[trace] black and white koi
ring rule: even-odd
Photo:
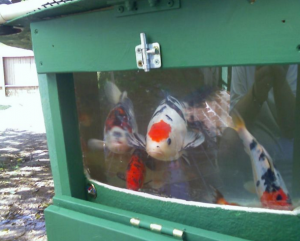
[[[290,196],[283,180],[278,170],[274,166],[272,159],[266,150],[250,133],[246,128],[243,120],[240,115],[235,111],[232,116],[233,118],[234,128],[237,132],[244,145],[245,151],[250,155],[251,161],[256,192],[261,202],[262,206],[268,208],[281,209],[285,209],[289,210],[292,209],[292,205]]]

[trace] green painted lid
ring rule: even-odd
[[[113,4],[119,3],[120,1],[91,0],[53,0],[40,6],[41,7],[31,12],[8,21],[4,24],[0,25],[0,41],[10,46],[19,47],[27,49],[32,49],[31,39],[30,32],[30,23],[33,22],[46,20],[50,19],[63,17],[67,15],[77,14],[82,13],[93,11],[98,11],[108,9],[113,7]],[[21,27],[22,32],[19,31]]]

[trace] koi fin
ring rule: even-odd
[[[192,166],[191,165],[186,152],[185,151],[182,155],[183,160],[185,161],[188,166]]]
[[[217,189],[211,185],[210,186],[213,191],[213,199],[212,203],[219,204],[223,204],[221,205],[227,204],[227,202],[224,198],[223,194]]]
[[[111,104],[116,105],[122,99],[125,97],[124,95],[128,96],[126,92],[121,93],[121,92],[117,86],[113,83],[109,81],[106,81],[104,86],[104,90],[107,97],[110,103],[113,103]]]
[[[223,205],[229,205],[236,206],[240,206],[240,205],[235,203],[231,203],[227,202],[227,199],[226,201],[223,195],[219,190],[214,187],[210,185],[211,189],[212,188],[214,192],[214,198],[213,203]]]
[[[192,132],[190,131],[186,134],[183,146],[183,150],[185,150],[189,148],[194,148],[202,144],[205,140],[205,138],[202,132],[196,133],[198,132]]]
[[[90,139],[88,142],[88,148],[91,150],[104,150],[105,148],[105,141],[100,140],[96,139]]]
[[[127,136],[127,140],[130,146],[131,146],[138,149],[145,149],[146,145],[145,137],[143,135],[136,133],[132,133],[134,134],[128,134]]]
[[[245,128],[245,123],[243,119],[240,114],[239,114],[237,110],[234,109],[232,112],[232,119],[234,126],[233,128],[237,131],[239,131],[241,129]]]
[[[246,191],[247,190],[249,193],[256,194],[256,188],[254,182],[255,181],[249,181],[247,182],[243,184],[245,185],[243,185]]]

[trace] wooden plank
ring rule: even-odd
[[[55,187],[55,194],[62,194],[79,198],[85,199],[85,186],[83,170],[82,157],[80,146],[80,142],[78,130],[78,119],[76,110],[73,78],[71,74],[64,74],[56,75],[53,74],[49,75],[39,75],[39,81],[42,104],[47,134],[47,139],[51,161],[51,165]]]
[[[4,73],[3,69],[4,69],[3,63],[3,59],[4,58],[0,57],[0,85],[1,89],[0,94],[0,98],[5,97],[5,80]]]
[[[162,68],[172,68],[210,66],[245,65],[279,63],[296,63],[300,62],[298,47],[300,36],[300,1],[292,0],[287,4],[282,0],[264,1],[257,1],[251,5],[249,1],[223,0],[207,1],[192,1],[182,0],[180,9],[162,12],[147,13],[133,16],[121,17],[115,17],[114,10],[98,11],[31,23],[31,27],[38,73],[101,71],[137,69],[135,57],[135,46],[140,45],[140,33],[144,32],[148,37],[148,42],[159,42],[162,50]]]
[[[292,171],[293,177],[293,181],[292,186],[293,188],[292,197],[296,197],[299,198],[300,196],[300,174],[299,176],[300,170],[300,125],[296,124],[295,127],[294,149],[293,168],[293,173]],[[295,123],[296,123],[300,123],[300,84],[299,86],[300,80],[300,65],[298,65],[298,80],[296,97]]]
[[[12,86],[38,86],[38,81],[35,64],[34,57],[5,57],[4,60],[4,69],[5,81],[5,85]]]

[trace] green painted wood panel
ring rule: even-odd
[[[293,197],[295,197],[300,198],[300,177],[299,173],[300,167],[300,126],[299,124],[295,126],[294,150],[293,172],[292,175],[293,175],[292,184],[293,189],[292,191]],[[300,65],[298,65],[298,80],[296,97],[295,123],[300,123],[300,83]]]
[[[136,231],[140,228],[134,227],[130,224],[130,218],[137,218],[143,222],[149,224],[153,223],[157,224],[162,225],[162,229],[171,231],[169,233],[171,234],[173,229],[185,230],[184,240],[189,241],[222,241],[226,240],[235,241],[245,241],[247,240],[234,237],[201,229],[181,224],[168,221],[145,215],[118,209],[99,204],[91,203],[86,201],[80,200],[65,196],[56,196],[54,199],[54,205],[63,209],[68,209],[77,213],[86,215],[91,216],[112,222],[120,224],[128,228],[133,231]],[[159,238],[156,240],[164,240],[167,236],[163,234],[156,238]],[[115,238],[117,241],[118,233],[117,231]],[[140,237],[142,241],[144,237],[141,234]],[[144,229],[149,231],[151,236],[151,232],[148,229]],[[59,212],[57,209],[53,212]],[[49,210],[46,210],[46,215]],[[48,218],[47,219],[47,226],[48,224]],[[171,239],[174,240],[180,240],[178,239]],[[153,238],[148,240],[154,240]],[[121,229],[122,230],[126,229],[125,228]],[[152,236],[147,237],[149,238]]]
[[[159,234],[154,233],[133,227],[128,227],[124,225],[103,219],[97,218],[67,209],[55,206],[51,206],[45,211],[47,235],[49,241],[112,241],[122,240],[123,241],[138,241],[143,240],[147,241],[156,240],[170,241],[179,240],[167,236],[163,237]]]
[[[259,241],[264,240],[281,241],[283,240],[296,241],[300,240],[300,221],[299,216],[293,215],[284,215],[273,213],[263,213],[232,210],[226,210],[219,208],[213,208],[199,207],[191,205],[187,205],[165,201],[151,199],[115,191],[95,184],[99,195],[96,199],[90,199],[90,201],[113,207],[120,209],[147,215],[194,227],[212,231],[228,235],[251,240]]]
[[[76,110],[74,84],[72,74],[51,74],[47,75],[39,75],[39,80],[40,92],[44,116],[45,121],[51,166],[54,180],[56,194],[62,194],[85,199],[85,194],[84,190],[85,186],[85,181],[83,171],[82,155],[80,146],[80,142],[78,126],[78,119]]]
[[[290,0],[288,4],[283,0],[263,1],[256,1],[253,5],[246,0],[241,1],[231,0],[225,1],[219,0],[211,1],[203,0],[195,1],[181,0],[181,8],[175,10],[147,13],[138,15],[122,17],[116,17],[113,10],[109,9],[64,17],[50,20],[31,23],[31,28],[38,73],[100,71],[136,69],[134,46],[141,44],[139,35],[142,31],[147,34],[149,43],[154,42],[160,42],[162,51],[162,68],[192,67],[197,66],[219,66],[277,63],[299,63],[300,55],[298,47],[300,43],[300,2],[296,0]]]

